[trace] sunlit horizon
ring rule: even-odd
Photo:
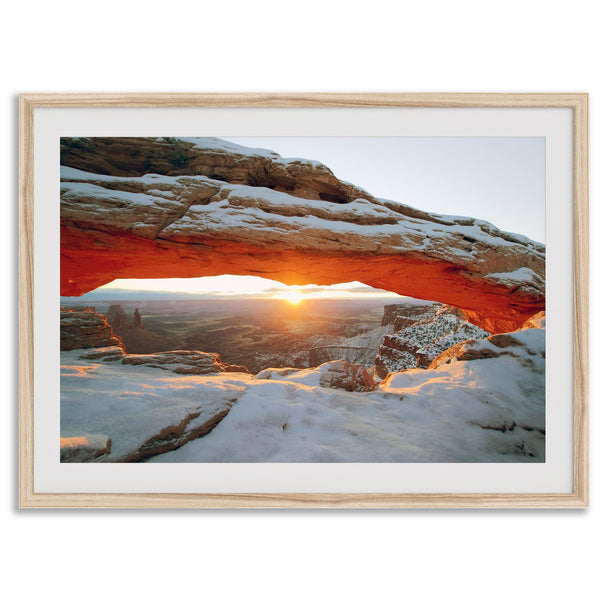
[[[384,290],[373,288],[357,281],[334,284],[327,286],[311,284],[305,285],[287,285],[278,281],[256,276],[219,275],[196,278],[134,279],[117,279],[88,293],[114,291],[123,292],[160,292],[198,295],[203,297],[210,296],[217,298],[280,299],[296,305],[305,300],[324,299],[357,299],[380,298],[398,298],[403,296]]]

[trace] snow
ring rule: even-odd
[[[414,217],[402,217],[391,210],[361,199],[345,204],[337,204],[325,201],[299,198],[279,191],[242,185],[221,184],[220,201],[214,201],[209,204],[192,206],[181,218],[164,229],[160,236],[179,235],[191,235],[204,229],[227,231],[227,235],[233,235],[233,230],[245,230],[249,227],[276,235],[285,235],[288,242],[294,237],[304,237],[312,231],[327,231],[330,241],[352,245],[351,235],[370,236],[374,245],[373,249],[387,252],[400,251],[425,252],[431,256],[446,255],[450,252],[465,261],[474,262],[470,246],[458,247],[448,236],[475,240],[489,246],[513,247],[515,242],[501,236],[499,230],[493,228],[499,235],[492,235],[479,226],[483,221],[472,220],[474,225],[460,225],[452,223],[445,225]],[[544,247],[528,245],[529,251],[543,258]],[[390,243],[391,239],[402,240],[401,247]],[[395,223],[381,222],[385,219],[395,219]]]
[[[395,234],[406,237],[408,249],[436,254],[432,241],[442,244],[448,235],[464,237],[465,241],[472,240],[498,246],[522,245],[542,258],[545,252],[544,246],[521,235],[502,231],[487,221],[460,216],[423,213],[396,201],[381,199],[377,200],[402,210],[396,210],[362,199],[339,206],[329,202],[303,199],[266,188],[226,184],[201,176],[187,176],[173,177],[151,174],[130,178],[91,174],[69,167],[61,167],[61,178],[80,183],[80,187],[63,183],[65,194],[97,194],[99,199],[112,200],[145,206],[153,206],[153,195],[164,201],[170,195],[167,190],[146,190],[144,194],[103,190],[99,187],[81,187],[86,182],[106,183],[124,181],[176,187],[188,180],[219,186],[221,198],[227,197],[232,201],[239,198],[270,204],[267,217],[261,206],[245,206],[243,211],[230,210],[232,202],[218,203],[203,207],[192,207],[181,220],[171,225],[168,232],[181,233],[187,227],[210,222],[214,228],[220,221],[223,227],[264,227],[277,231],[279,225],[305,229],[327,229],[336,234],[364,234],[369,224],[352,222],[357,220],[370,221],[373,230],[376,225],[379,238]],[[180,140],[191,143],[195,148],[244,156],[259,156],[287,168],[297,164],[309,165],[318,170],[330,170],[318,161],[295,158],[284,158],[269,149],[250,148],[214,137],[181,137]],[[455,247],[452,252],[467,261],[471,251]],[[300,217],[288,217],[290,206],[306,214]],[[382,224],[377,221],[387,217],[400,221],[394,224]],[[283,205],[287,210],[284,217],[272,208]],[[527,283],[526,276],[518,281]],[[317,217],[315,211],[321,211]]]
[[[405,327],[395,334],[388,336],[388,340],[392,340],[395,345],[408,346],[416,349],[414,353],[422,355],[428,359],[428,363],[445,350],[460,342],[490,336],[488,332],[472,324],[455,314],[451,307],[443,305],[432,315],[426,314],[412,325]],[[385,364],[389,372],[397,371],[404,367],[392,364]],[[416,366],[416,357],[409,355],[414,361],[410,360],[411,365]]]
[[[504,379],[518,369],[509,356],[494,364],[492,360],[450,364],[439,372],[419,370],[407,372],[382,392],[352,393],[313,387],[289,377],[281,381],[256,381],[242,396],[221,424],[208,436],[189,443],[176,451],[154,457],[151,462],[474,462],[540,461],[544,458],[543,376],[538,383],[539,397],[526,397],[520,387],[524,377]],[[499,384],[492,394],[489,387]],[[466,383],[472,376],[473,384]]]
[[[491,273],[487,275],[487,277],[502,280],[517,282],[529,282],[533,279],[534,280],[539,276],[531,269],[526,267],[522,267],[512,272],[495,273]]]
[[[114,226],[114,208],[120,209],[122,227],[136,230],[142,235],[156,235],[158,230],[163,239],[190,238],[217,231],[229,240],[247,239],[249,230],[268,235],[275,241],[285,241],[289,246],[315,244],[322,250],[354,245],[360,236],[361,245],[372,251],[391,253],[415,252],[446,260],[450,254],[453,260],[466,264],[485,263],[485,253],[473,253],[472,239],[487,247],[505,246],[510,252],[518,244],[534,257],[544,260],[544,247],[522,237],[500,231],[491,224],[476,219],[423,214],[408,208],[405,214],[371,201],[360,198],[345,204],[301,198],[267,188],[225,183],[202,176],[170,176],[146,174],[140,177],[117,177],[90,174],[68,167],[61,167],[63,181],[61,185],[63,209],[68,216],[73,209],[75,218],[84,203],[86,211],[99,223],[108,222]],[[543,286],[543,279],[530,270],[523,268],[514,273],[519,285],[529,284],[536,290]],[[505,279],[506,272],[484,276],[510,286],[512,279]],[[217,147],[218,141],[203,143]],[[121,185],[128,190],[109,189]]]
[[[160,236],[165,237],[170,233],[189,234],[205,228],[227,230],[234,228],[246,228],[250,225],[258,229],[276,232],[278,230],[286,233],[313,230],[327,230],[330,234],[349,235],[371,235],[382,243],[387,242],[390,235],[405,236],[414,232],[419,240],[411,243],[410,237],[403,238],[406,244],[402,249],[411,246],[416,249],[421,246],[420,234],[427,233],[431,237],[443,239],[447,238],[447,232],[438,229],[439,233],[430,228],[430,224],[424,222],[422,227],[411,227],[411,220],[383,224],[379,222],[381,215],[376,205],[367,206],[357,200],[347,204],[336,204],[319,200],[307,200],[265,188],[255,188],[247,186],[223,184],[222,189],[227,198],[204,205],[193,205],[180,219],[163,230]],[[374,223],[355,223],[357,215],[361,217],[373,217]],[[293,216],[294,211],[301,214]],[[508,242],[500,241],[507,246]]]
[[[157,204],[157,198],[151,194],[138,193],[121,190],[111,190],[94,184],[81,182],[61,182],[61,189],[62,197],[67,200],[74,196],[78,198],[89,196],[88,197],[96,198],[104,202],[111,201],[117,206],[121,205],[123,202],[140,206],[155,207]],[[169,201],[165,198],[161,198],[162,201]]]
[[[179,137],[176,139],[191,143],[196,149],[203,150],[208,150],[226,153],[231,153],[249,157],[260,157],[267,158],[271,161],[285,166],[289,166],[295,164],[309,165],[315,168],[324,168],[330,170],[324,165],[318,161],[310,159],[293,157],[287,158],[283,158],[277,153],[271,150],[260,148],[252,148],[241,145],[218,138],[214,137]]]
[[[546,315],[545,311],[541,311],[534,315],[527,320],[523,325],[522,329],[535,328],[546,329]]]
[[[316,387],[320,385],[321,374],[325,371],[319,367],[315,369],[302,369],[274,368],[264,369],[255,376],[255,380],[262,380],[289,381],[303,385]]]
[[[375,392],[348,392],[318,385],[325,365],[314,369],[271,371],[269,379],[238,373],[223,373],[211,375],[183,375],[114,362],[92,362],[80,358],[82,351],[61,352],[61,436],[66,438],[104,435],[111,439],[110,455],[95,460],[120,460],[165,428],[181,423],[184,418],[202,413],[185,426],[187,432],[198,422],[224,410],[230,413],[207,435],[185,444],[179,449],[152,457],[151,462],[500,462],[543,461],[545,454],[544,362],[545,332],[539,329],[525,329],[509,334],[517,343],[502,349],[483,339],[470,342],[476,348],[489,348],[501,356],[471,361],[454,360],[435,369],[414,369],[390,375]]]
[[[204,377],[188,375],[182,376],[140,366],[123,365],[119,362],[91,362],[80,358],[82,350],[61,352],[61,437],[75,437],[99,434],[108,436],[112,442],[109,460],[118,460],[133,452],[146,441],[166,427],[180,423],[185,417],[198,411],[208,415],[226,409],[243,391],[252,376],[239,373],[220,374]]]
[[[381,385],[384,390],[410,398],[422,407],[429,405],[435,408],[436,417],[451,421],[463,418],[467,424],[474,423],[481,427],[501,427],[504,422],[508,425],[514,422],[528,445],[537,446],[532,439],[526,439],[528,430],[539,432],[545,431],[544,389],[545,383],[545,362],[542,355],[545,347],[545,334],[544,330],[530,329],[509,334],[524,345],[519,347],[511,346],[507,353],[495,358],[466,361],[455,361],[432,370],[415,369],[393,374]],[[498,353],[503,351],[486,340],[477,340],[469,346],[478,349],[487,348]],[[443,389],[443,402],[439,399]]]
[[[201,150],[209,150],[237,154],[245,156],[260,156],[275,159],[281,157],[275,152],[267,149],[257,148],[251,148],[218,138],[214,137],[178,137],[179,140],[193,144],[194,147]]]
[[[97,174],[66,166],[60,166],[60,178],[65,181],[80,182],[88,181],[89,182],[103,182],[107,183],[124,182],[137,182],[149,184],[156,184],[160,183],[170,185],[182,177],[177,178],[170,176],[150,173],[137,177],[130,177],[110,175]],[[196,178],[202,176],[193,176]]]

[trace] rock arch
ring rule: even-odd
[[[475,324],[495,333],[513,330],[545,307],[545,247],[522,236],[505,232],[482,220],[431,214],[398,203],[376,199],[363,190],[337,179],[326,166],[312,161],[282,158],[269,151],[256,151],[215,139],[131,138],[69,138],[61,141],[61,295],[80,295],[118,278],[196,277],[221,274],[256,275],[290,284],[330,284],[355,281],[408,296],[438,301],[461,308]]]

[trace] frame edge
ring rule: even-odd
[[[160,93],[106,94],[84,93],[21,93],[19,97],[19,357],[18,375],[19,403],[19,508],[364,508],[589,508],[589,147],[589,93],[552,93],[540,94],[518,93],[301,93],[297,94],[265,93],[233,94]],[[574,213],[574,304],[573,493],[565,494],[51,494],[35,493],[33,465],[34,456],[33,397],[34,390],[33,321],[33,271],[34,237],[33,208],[34,112],[36,108],[85,107],[180,107],[193,105],[201,106],[298,107],[375,107],[398,106],[443,107],[556,107],[573,109],[574,173],[573,189]]]
[[[574,353],[573,357],[574,379],[573,385],[574,393],[573,401],[574,463],[574,492],[586,506],[589,506],[589,138],[589,94],[581,94],[573,107],[573,128],[574,150],[573,155],[574,253],[573,257],[574,295]]]
[[[33,484],[33,401],[34,379],[33,348],[33,253],[34,247],[33,228],[34,224],[33,213],[33,125],[34,121],[32,101],[25,95],[19,95],[19,279],[19,315],[18,319],[19,335],[18,370],[19,410],[19,507],[28,506],[34,497]]]
[[[436,494],[310,494],[306,493],[290,494],[241,493],[235,494],[139,494],[116,493],[112,494],[32,494],[22,503],[22,508],[155,509],[296,509],[490,509],[587,509],[587,503],[575,494]]]

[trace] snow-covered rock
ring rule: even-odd
[[[122,346],[105,346],[105,347],[90,349],[79,356],[80,358],[88,360],[102,360],[107,361],[120,360],[124,357],[125,353]]]
[[[179,374],[203,374],[225,372],[239,372],[250,373],[245,366],[224,363],[218,354],[191,350],[180,350],[148,354],[134,354],[126,353],[120,337],[114,335],[105,315],[89,311],[61,310],[60,334],[62,350],[71,350],[75,348],[87,349],[84,353],[79,353],[79,358],[86,360],[109,362],[119,361],[123,364],[144,366],[173,372]]]
[[[463,308],[471,322],[493,333],[519,328],[528,317],[544,308],[545,246],[473,218],[449,216],[423,212],[400,203],[375,198],[363,190],[339,180],[326,167],[314,161],[284,159],[268,151],[245,151],[215,139],[173,140],[141,138],[78,138],[75,148],[63,143],[61,175],[61,294],[75,296],[118,278],[192,277],[223,274],[258,275],[292,284],[331,284],[356,281],[405,295],[439,301]],[[157,162],[152,174],[152,160],[143,157],[153,151]]]
[[[114,347],[118,346],[123,348],[122,340],[114,334],[104,315],[95,312],[92,307],[83,307],[83,310],[61,308],[60,315],[60,350],[69,350],[83,348]]]
[[[321,387],[304,372],[288,372],[285,376],[253,381],[224,420],[207,436],[187,444],[176,451],[154,457],[151,462],[543,462],[545,458],[545,413],[544,360],[539,348],[544,331],[530,329],[519,333],[521,355],[501,354],[491,359],[464,361],[454,360],[435,369],[414,369],[391,375],[376,391],[360,394]]]
[[[61,438],[80,440],[79,445],[71,441],[65,450],[67,460],[81,462],[90,461],[129,462],[143,460],[151,456],[174,449],[209,432],[222,420],[250,382],[252,376],[242,373],[220,373],[202,377],[194,375],[177,375],[169,371],[126,365],[120,362],[92,361],[80,358],[81,351],[61,352]],[[110,439],[108,450],[99,441]]]
[[[416,367],[425,368],[442,352],[462,341],[487,337],[488,332],[468,322],[465,315],[459,310],[445,305],[433,304],[422,308],[417,313],[408,306],[408,312],[403,311],[405,304],[399,304],[394,311],[387,307],[388,316],[394,312],[394,333],[384,337],[375,361],[376,371],[379,378],[383,379],[390,373]]]
[[[254,377],[258,380],[287,380],[299,383],[346,390],[350,392],[364,392],[376,390],[377,386],[372,377],[364,366],[341,360],[336,360],[325,363],[315,368],[307,369],[281,368],[271,368],[263,370]]]
[[[164,352],[149,354],[128,354],[123,357],[122,363],[129,365],[139,365],[173,372],[179,374],[203,374],[225,372],[240,372],[249,373],[248,369],[243,366],[226,364],[221,361],[220,356],[216,353],[210,353],[198,351],[182,350]]]
[[[443,352],[432,361],[431,368],[436,368],[454,361],[467,361],[494,358],[502,356],[510,356],[519,360],[525,369],[529,369],[534,367],[540,370],[545,369],[545,313],[542,311],[529,320],[521,330],[509,333],[492,335],[484,339],[473,339],[456,344]]]
[[[110,452],[111,442],[110,438],[105,435],[99,434],[92,434],[87,436],[67,437],[61,437],[60,442],[60,458],[61,462],[89,462],[109,454]]]
[[[415,323],[422,320],[428,316],[433,316],[442,304],[410,298],[405,301],[389,304],[384,306],[384,312],[380,326],[392,326],[395,331]]]
[[[467,351],[446,354],[445,360],[427,369],[412,369],[390,375],[379,387],[369,392],[357,393],[321,384],[323,373],[337,373],[329,364],[316,369],[269,370],[254,378],[246,373],[220,373],[209,375],[185,375],[118,362],[92,361],[80,358],[81,351],[61,352],[61,438],[86,438],[95,449],[83,459],[98,461],[216,462],[543,462],[545,458],[545,330],[530,326],[516,332],[457,345]],[[110,439],[110,453],[94,454],[107,446],[90,441]]]

